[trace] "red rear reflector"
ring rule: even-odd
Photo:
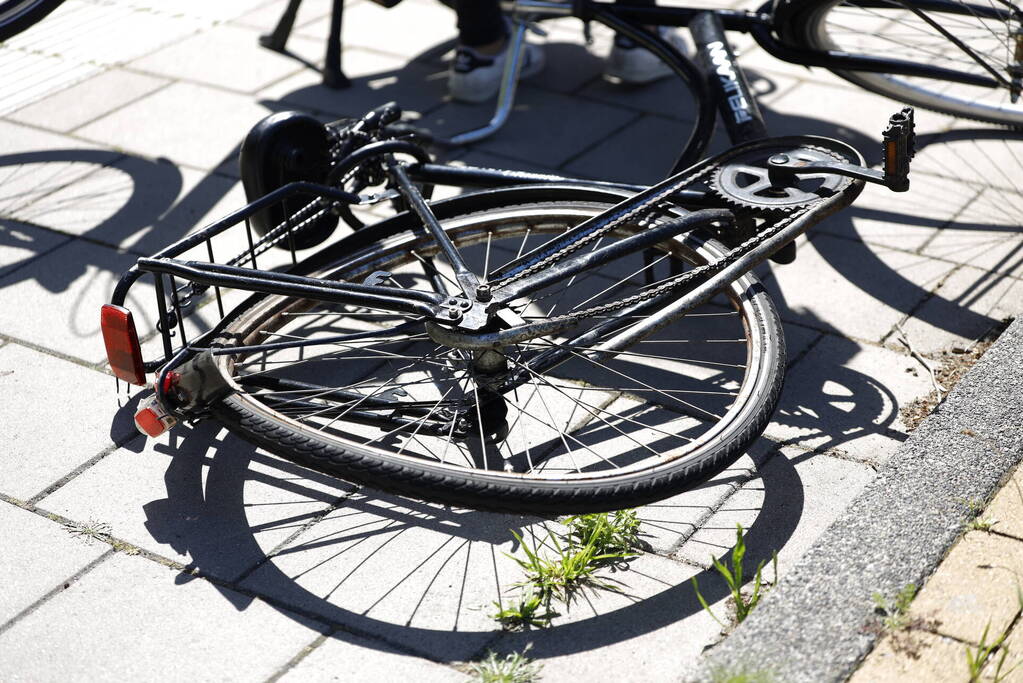
[[[135,414],[135,423],[140,432],[154,438],[159,436],[176,424],[176,419],[161,406],[154,396],[150,396],[147,400],[143,401],[141,409]]]
[[[101,313],[101,327],[108,359],[114,373],[117,377],[131,384],[145,385],[145,377],[141,349],[131,312],[125,308],[110,304],[104,304]]]

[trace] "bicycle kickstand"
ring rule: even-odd
[[[489,123],[482,127],[457,134],[449,138],[439,138],[435,141],[442,145],[457,146],[477,142],[497,132],[508,120],[514,101],[525,48],[525,35],[528,30],[544,37],[547,32],[526,20],[514,18],[515,28],[511,38],[498,95],[496,109]]]

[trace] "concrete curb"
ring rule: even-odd
[[[988,501],[1023,455],[1023,319],[1016,319],[938,408],[882,467],[878,475],[826,531],[748,620],[702,659],[689,680],[708,681],[715,671],[770,671],[778,681],[843,681],[872,647],[877,636],[864,627],[871,622],[873,592],[892,595],[909,582],[921,586],[962,532],[970,500]]]

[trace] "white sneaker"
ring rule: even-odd
[[[448,75],[449,91],[453,99],[464,102],[479,103],[492,98],[498,93],[508,51],[508,49],[494,56],[486,56],[469,47],[462,46],[457,48],[454,59],[451,63]],[[541,71],[545,61],[542,46],[525,42],[523,48],[519,79],[527,78]]]
[[[621,35],[616,35],[611,51],[605,62],[604,77],[632,85],[640,85],[650,83],[673,74],[671,68],[650,51],[641,47],[633,41]],[[679,31],[663,26],[658,28],[659,36],[684,55],[689,55],[691,51],[688,42]]]

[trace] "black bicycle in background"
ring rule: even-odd
[[[903,102],[967,118],[1013,126],[1023,125],[1023,8],[1017,0],[966,1],[962,0],[773,0],[754,10],[713,9],[727,31],[749,32],[764,49],[779,59],[800,65],[824,67],[865,88]],[[697,7],[630,7],[592,0],[553,1],[545,0],[515,0],[504,5],[513,16],[531,19],[571,16],[604,24],[648,46],[685,77],[691,88],[700,90],[702,85],[668,45],[635,27],[642,25],[687,26],[696,14],[710,9]],[[64,0],[0,0],[0,42],[35,24],[61,5]],[[327,81],[340,86],[345,80],[340,71],[341,0],[333,0],[335,19],[328,44]],[[301,0],[289,0],[280,24],[263,44],[283,50]],[[696,99],[706,101],[705,92],[696,92]],[[699,121],[704,126],[709,121],[706,111]],[[395,6],[394,0],[379,0],[380,4]],[[515,34],[520,41],[524,27]]]
[[[716,16],[705,12],[691,25],[712,102],[721,103],[734,148],[694,164],[648,188],[508,171],[432,163],[418,132],[401,125],[398,107],[386,105],[357,120],[324,125],[310,116],[287,112],[271,115],[251,131],[242,146],[241,169],[250,204],[138,263],[123,276],[101,317],[110,366],[119,379],[156,389],[135,415],[141,431],[156,436],[180,421],[215,419],[258,445],[309,467],[413,497],[481,508],[550,513],[612,509],[649,502],[689,488],[727,466],[748,449],[767,425],[778,402],[785,365],[784,341],[777,312],[750,269],[784,250],[807,228],[851,203],[867,181],[905,191],[913,148],[912,109],[895,113],[883,135],[885,170],[866,169],[860,153],[838,140],[805,136],[770,138]],[[144,359],[134,315],[124,304],[148,289],[156,301],[141,319],[156,320],[161,357]],[[352,205],[391,206],[390,217],[364,227],[351,212]],[[443,200],[429,199],[436,184],[487,188]],[[215,319],[212,329],[197,335],[190,319],[196,314]],[[242,245],[236,256],[224,259],[225,244]],[[355,229],[339,237],[342,218]]]
[[[1015,0],[990,0],[986,3],[957,0],[772,0],[755,10],[714,9],[703,7],[636,7],[592,0],[516,0],[502,3],[515,25],[495,113],[487,126],[453,136],[447,143],[464,144],[479,140],[498,131],[510,114],[516,88],[518,67],[526,31],[535,21],[568,16],[602,24],[648,48],[674,69],[691,91],[692,100],[702,104],[689,142],[704,140],[715,118],[703,80],[671,46],[638,26],[687,26],[698,12],[713,11],[727,31],[746,32],[773,57],[799,65],[825,67],[859,86],[902,102],[965,118],[1016,127],[1023,126],[1023,7]],[[323,82],[332,87],[345,87],[349,82],[340,69],[340,45],[343,2],[335,0]],[[274,31],[260,39],[263,45],[283,52],[301,0],[290,0]],[[703,151],[691,146],[676,171],[700,158]],[[394,0],[373,0],[390,7]]]

